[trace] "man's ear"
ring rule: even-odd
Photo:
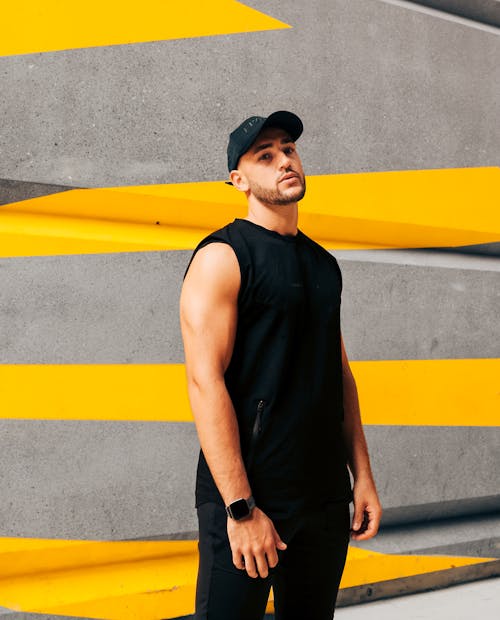
[[[240,191],[245,192],[249,189],[248,183],[246,177],[242,174],[240,170],[236,169],[230,172],[230,179],[234,187]]]

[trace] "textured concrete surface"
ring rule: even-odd
[[[71,256],[38,257],[0,260],[0,325],[0,363],[135,363],[184,362],[180,332],[178,303],[183,273],[188,260],[188,253],[166,252],[139,252],[135,253]]]
[[[194,506],[194,488],[196,461],[199,445],[194,424],[172,423],[118,423],[69,421],[0,420],[1,449],[0,454],[0,498],[0,536],[84,539],[119,539],[144,538],[178,532],[197,531],[196,512]]]
[[[450,516],[446,506],[447,501],[457,500],[453,507],[455,514],[460,514],[460,500],[464,499],[465,511],[471,512],[467,499],[476,499],[479,510],[484,510],[483,497],[499,495],[495,472],[500,471],[500,456],[497,449],[500,438],[500,428],[466,427],[417,427],[395,426],[366,426],[366,433],[374,474],[383,505],[387,511],[384,517],[386,523],[402,521],[410,522],[419,519],[440,517],[436,503],[444,504],[441,516]],[[429,505],[427,511],[423,505]]]
[[[66,185],[101,186],[222,179],[226,177],[225,151],[228,132],[248,115],[282,108],[294,110],[303,117],[306,130],[299,143],[308,173],[320,173],[499,165],[500,111],[493,103],[500,95],[500,36],[469,25],[422,12],[413,3],[390,4],[380,0],[303,0],[285,3],[275,0],[252,0],[247,3],[291,25],[291,29],[0,58],[2,89],[0,116],[4,121],[0,139],[0,177]]]
[[[0,420],[0,498],[1,535],[109,539],[158,537],[197,530],[194,502],[194,474],[199,445],[193,423],[167,423],[5,420]],[[0,259],[0,363],[180,363],[184,361],[178,319],[178,299],[183,273],[192,252],[181,251]],[[343,272],[343,330],[349,359],[420,359],[500,357],[500,346],[495,308],[499,307],[499,261],[493,258],[417,252],[336,252]],[[495,473],[500,470],[498,450],[500,428],[456,427],[397,427],[375,426],[365,428],[387,524],[491,509],[498,491]]]
[[[192,251],[171,251],[0,259],[0,363],[184,363],[178,316],[178,303],[183,275]],[[353,360],[468,358],[500,358],[496,309],[500,304],[500,262],[492,258],[464,257],[438,253],[407,253],[399,251],[381,252],[379,263],[377,253],[332,252],[338,259],[343,273],[342,328],[348,356]]]
[[[500,589],[500,578],[495,578],[443,589],[437,592],[428,592],[382,601],[375,601],[367,604],[337,609],[334,617],[339,620],[400,620],[409,620],[470,620],[470,618],[481,618],[485,620],[494,620],[498,614],[498,596]]]
[[[182,531],[187,538],[196,538],[197,524],[194,502],[194,481],[199,446],[194,423],[160,423],[77,421],[0,420],[1,449],[0,454],[0,525],[0,536],[7,536],[118,540],[168,538]],[[484,510],[484,498],[498,493],[494,472],[499,470],[497,446],[500,440],[500,429],[419,427],[387,427],[367,426],[365,429],[386,523],[401,523],[460,514],[463,502],[466,513]],[[453,501],[453,511],[446,511],[446,501]],[[440,512],[435,508],[438,501],[445,507]]]
[[[426,523],[430,520],[454,518],[458,516],[487,515],[500,512],[500,494],[486,495],[477,495],[473,493],[467,497],[462,495],[454,499],[432,501],[430,497],[424,503],[413,503],[390,506],[386,506],[383,514],[384,525],[393,526],[400,523],[415,525],[415,523]],[[496,468],[498,459],[493,448],[494,469]],[[471,439],[465,433],[462,440]],[[495,439],[498,432],[495,428],[493,434]],[[387,442],[391,441],[388,433]],[[367,427],[367,433],[371,427]],[[385,427],[388,431],[391,427]],[[434,488],[430,484],[428,488]],[[452,463],[455,468],[456,463]],[[419,498],[415,497],[417,502]]]
[[[495,242],[491,243],[477,244],[452,247],[433,248],[434,251],[438,250],[442,252],[463,253],[470,255],[500,256],[500,242]]]
[[[455,555],[460,556],[500,558],[500,518],[498,510],[496,514],[467,516],[463,517],[445,518],[389,527],[382,526],[375,538],[365,541],[351,541],[351,546],[369,549],[380,553],[399,554],[408,554]]]
[[[457,268],[427,267],[396,264],[399,255],[396,250],[394,263],[384,263],[349,260],[339,258],[344,284],[342,300],[342,328],[346,349],[350,359],[428,359],[482,357],[499,357],[498,323],[494,309],[500,302],[500,275],[498,271],[467,270],[465,261],[456,257]]]
[[[415,4],[426,6],[439,10],[446,11],[469,19],[474,20],[495,26],[500,26],[500,4],[499,0],[413,0]]]
[[[38,183],[32,183],[28,182],[4,179],[0,179],[0,206],[6,204],[56,193],[73,189],[72,187]]]
[[[0,178],[13,180],[0,183],[0,204],[74,186],[106,186],[222,179],[226,176],[225,151],[228,131],[247,115],[285,108],[300,113],[306,127],[299,149],[308,174],[497,165],[500,161],[500,83],[500,31],[414,3],[378,0],[321,0],[289,2],[252,0],[247,3],[292,25],[286,30],[0,58]],[[198,445],[194,424],[9,420],[0,419],[0,536],[121,539],[195,536],[194,479]],[[0,363],[130,363],[183,362],[177,306],[182,274],[191,252],[153,252],[0,260]],[[344,272],[343,321],[345,342],[351,359],[420,359],[498,357],[499,262],[493,258],[417,252],[335,253]],[[498,428],[374,427],[365,428],[388,527],[371,544],[379,549],[492,555],[498,544],[498,520],[472,514],[498,507]],[[448,598],[395,600],[336,613],[347,620],[349,611],[376,618],[494,618],[490,594],[500,583],[492,580],[484,590],[451,590]],[[491,24],[498,1],[464,2],[442,0],[440,8]],[[412,523],[461,514],[468,517],[454,522]],[[11,620],[56,618],[49,615],[9,614]],[[497,243],[484,252],[498,255]]]

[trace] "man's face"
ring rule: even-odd
[[[264,204],[277,205],[285,205],[296,202],[302,199],[305,193],[305,178],[300,158],[296,150],[295,144],[283,129],[269,127],[263,130],[249,149],[239,160],[238,169],[242,174],[252,195]]]

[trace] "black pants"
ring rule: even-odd
[[[273,585],[275,613],[276,620],[332,620],[340,581],[344,568],[349,540],[350,516],[348,502],[330,503],[322,510],[302,516],[273,522],[277,531],[288,547],[284,550],[277,550],[279,560],[277,565],[269,570],[269,576],[252,578],[247,572],[234,566],[227,531],[227,517],[224,506],[211,502],[200,505],[197,510],[199,526],[199,566],[196,590],[196,620],[263,620],[271,586]]]

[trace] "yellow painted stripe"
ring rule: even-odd
[[[434,360],[392,360],[361,362],[352,362],[351,367],[357,383],[363,422],[367,424],[449,426],[500,426],[500,359],[438,359]]]
[[[2,404],[0,417],[11,418],[52,419],[166,421],[192,421],[187,392],[184,364],[173,364],[43,365],[0,365],[0,396]]]
[[[39,541],[35,549],[30,540],[16,539],[0,540],[0,606],[19,611],[81,616],[93,618],[113,618],[125,620],[129,618],[154,619],[179,616],[192,612],[197,565],[196,543],[192,541],[95,542],[91,541]]]
[[[193,422],[188,398],[184,364],[41,365],[27,364],[0,365],[0,396],[2,404],[0,418],[162,421]],[[351,367],[357,382],[363,420],[364,424],[475,426],[500,426],[500,359],[451,359],[447,360],[409,360],[353,361]]]
[[[495,562],[496,558],[479,558],[436,555],[407,555],[385,554],[349,546],[347,562],[340,585],[344,588],[391,580],[421,574],[491,561]]]
[[[290,26],[234,0],[191,0],[186,4],[170,0],[143,0],[139,3],[131,0],[87,0],[83,2],[66,3],[59,0],[24,0],[20,2],[9,2],[2,6],[2,26],[0,40],[0,55],[24,54],[68,49],[205,36],[285,28]]]
[[[497,197],[500,190],[500,168],[460,169],[410,171],[316,176],[308,177],[307,195],[299,206],[299,227],[307,234],[329,249],[405,248],[466,245],[500,241],[500,211]],[[245,217],[247,211],[244,195],[222,182],[78,190],[74,190],[0,206],[0,257],[133,251],[193,249],[203,236],[238,217]]]
[[[18,611],[48,613],[120,620],[170,618],[193,613],[196,577],[198,565],[197,541],[86,541],[0,538],[0,606]],[[478,558],[447,556],[387,555],[357,548],[350,547],[340,588],[350,587],[492,561],[495,558]],[[272,591],[266,611],[273,612]]]

